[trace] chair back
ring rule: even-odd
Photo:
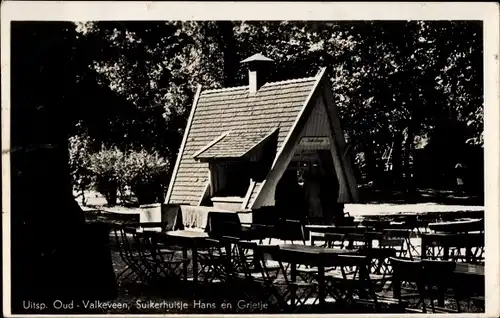
[[[239,217],[237,213],[221,212],[209,212],[207,226],[205,231],[209,233],[209,237],[218,238],[225,236],[239,237],[241,233],[241,223]]]
[[[390,265],[390,259],[396,256],[396,250],[392,248],[376,248],[370,247],[372,248],[362,248],[358,250],[358,254],[366,256],[369,260],[370,266],[370,273],[374,274],[385,275],[392,274],[392,268]]]
[[[286,219],[281,219],[277,225],[276,228],[278,238],[285,241],[289,240],[293,242],[294,240],[302,241],[304,245],[306,240],[305,235],[304,224],[300,220]]]
[[[422,265],[421,261],[417,261],[406,259],[391,257],[390,262],[393,269],[393,274],[394,278],[401,282],[401,281],[410,282],[416,283],[420,285],[422,282],[422,278],[423,274],[422,269]]]
[[[434,260],[422,260],[422,266],[423,280],[426,285],[436,286],[441,285],[449,285],[454,279],[454,271],[456,267],[456,263],[452,261]]]
[[[226,246],[231,246],[231,261],[233,272],[234,274],[243,273],[246,279],[251,279],[251,275],[257,270],[261,270],[255,257],[255,249],[257,245],[256,243],[248,241],[242,241],[237,238],[231,237],[222,237],[226,242]]]
[[[113,228],[113,230],[115,237],[116,247],[119,252],[121,257],[125,263],[130,267],[133,262],[132,255],[130,238],[127,237],[124,226],[118,225]]]
[[[181,210],[180,205],[176,204],[162,204],[162,221],[163,219],[162,230],[164,231],[183,230],[184,228],[182,221]]]
[[[278,277],[282,277],[287,284],[290,282],[287,271],[287,267],[280,259],[279,255],[280,251],[280,247],[277,245],[256,245],[254,249],[254,256],[259,265],[262,275],[265,280],[271,281]],[[278,269],[272,268],[269,267],[269,261],[275,262],[278,266]]]
[[[355,248],[369,248],[372,246],[372,242],[375,236],[375,233],[371,232],[366,232],[362,234],[354,233],[348,234],[347,233],[346,238],[349,242],[350,247]]]
[[[258,209],[256,209],[252,210],[252,222],[254,223],[266,225],[273,225],[277,224],[279,217],[279,213],[275,206],[265,206]]]

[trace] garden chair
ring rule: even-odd
[[[231,265],[225,243],[220,240],[211,238],[207,238],[198,247],[198,251],[199,273],[206,283],[223,282],[227,282],[229,278]]]
[[[370,235],[366,234],[366,229],[359,228],[358,233],[325,233],[324,238],[327,248],[339,248],[356,249],[370,247],[371,245],[371,239]],[[298,266],[297,270],[298,276],[306,282],[314,282],[314,276],[317,272],[317,268],[308,266]],[[337,268],[333,267],[325,268],[325,272],[333,271]],[[348,227],[344,227],[340,232],[347,232]]]
[[[478,263],[484,263],[484,233],[475,233],[473,234],[468,234],[458,235],[455,240],[453,246],[450,246],[449,259],[457,262]]]
[[[398,284],[398,282],[413,282],[416,287],[414,291],[418,296],[411,292],[405,295],[402,293],[403,289],[398,293],[395,291],[394,297],[400,300],[404,297],[408,299],[418,299],[417,303],[413,302],[411,306],[405,308],[405,312],[416,313],[455,313],[460,312],[459,301],[454,286],[453,280],[454,262],[429,260],[416,261],[391,258],[391,263],[393,267],[393,272],[394,284]],[[451,287],[452,293],[452,297],[456,302],[457,309],[444,308],[444,298]]]
[[[365,256],[369,259],[370,268],[369,266],[369,273],[370,279],[374,285],[377,292],[383,292],[389,289],[392,277],[392,268],[390,262],[390,257],[396,257],[396,250],[391,248],[363,248],[358,250],[358,254]]]
[[[366,248],[371,247],[372,243],[372,239],[373,237],[370,233],[366,232],[364,233],[350,233],[345,235],[344,241],[348,241],[348,245],[345,247],[349,249],[353,249]]]
[[[390,295],[386,295],[386,297],[394,298],[403,306],[405,307],[405,312],[411,313],[426,312],[426,305],[424,297],[424,292],[423,269],[421,261],[418,261],[391,257],[390,261],[393,271],[393,293],[392,297]],[[422,306],[422,310],[408,307],[410,303],[414,304],[414,307]]]
[[[279,258],[279,246],[260,246],[256,245],[254,251],[254,257],[256,257],[259,263],[261,272],[259,277],[253,276],[255,280],[260,281],[263,287],[263,296],[268,300],[274,298],[275,303],[280,311],[290,312],[297,312],[306,309],[315,304],[317,299],[311,298],[317,288],[317,284],[313,282],[292,281],[287,267]],[[275,266],[269,267],[270,260],[279,265],[277,269]],[[309,303],[310,299],[314,302]]]
[[[454,272],[456,265],[456,263],[452,261],[422,260],[422,269],[424,289],[423,292],[425,297],[429,302],[433,313],[437,312],[442,313],[456,313],[461,311],[459,297],[456,286]],[[456,309],[452,309],[444,308],[445,300],[445,296],[449,296],[455,300]]]
[[[236,213],[210,212],[209,211],[208,216],[207,226],[205,231],[208,232],[210,237],[217,239],[223,236],[228,236],[239,237],[242,231],[242,226],[239,217]]]
[[[159,277],[169,279],[180,279],[181,277],[183,268],[189,263],[189,259],[179,257],[179,253],[174,249],[169,248],[166,244],[166,240],[162,239],[165,236],[160,233],[144,231],[138,235],[143,245],[143,249],[146,251],[150,251],[149,255],[146,255],[146,259],[151,263],[151,267],[155,269],[157,274]]]
[[[381,299],[377,296],[373,282],[370,276],[371,262],[371,256],[361,255],[339,255],[335,258],[337,270],[325,274],[327,290],[327,295],[332,296],[335,300],[336,309],[341,312],[345,311],[350,312],[363,312],[367,310],[370,312],[382,312],[382,304],[388,305],[393,305],[397,303],[386,299]]]
[[[397,250],[397,257],[408,257],[409,259],[413,259],[412,250],[416,249],[414,248],[411,242],[411,230],[407,229],[383,229],[382,239],[378,241],[380,246],[383,247],[393,248]]]
[[[305,229],[305,224],[299,220],[287,219],[282,219],[277,222],[276,228],[276,238],[283,240],[285,243],[289,240],[291,244],[294,244],[294,241],[301,241],[304,245],[306,244]]]
[[[256,242],[243,241],[230,237],[224,237],[223,239],[227,246],[232,245],[231,255],[232,263],[231,279],[233,298],[239,300],[243,299],[251,302],[264,301],[268,300],[262,298],[263,292],[262,269],[257,257],[255,257],[255,250],[257,246]]]
[[[406,254],[407,256],[407,251],[404,247],[405,244],[404,239],[400,238],[380,238],[378,241],[378,247],[384,249],[392,249],[396,251],[396,255],[395,257],[401,258],[405,258]],[[414,259],[411,257],[409,257],[409,259]]]
[[[126,265],[124,269],[116,275],[116,280],[119,284],[128,280],[133,280],[139,278],[142,274],[139,268],[134,254],[135,252],[131,247],[131,245],[126,236],[125,229],[121,226],[114,226],[113,231],[115,236],[116,246],[119,252],[121,258]]]
[[[140,278],[143,283],[148,284],[152,283],[156,277],[156,269],[152,267],[152,265],[148,259],[150,256],[150,252],[144,250],[143,244],[141,243],[141,239],[138,234],[135,228],[124,227],[122,233],[122,238],[124,242],[125,252],[129,260],[137,274]]]

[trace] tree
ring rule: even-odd
[[[84,113],[79,102],[82,87],[78,86],[77,76],[84,70],[76,60],[75,51],[78,40],[73,24],[49,22],[12,22],[11,97],[11,204],[11,255],[12,307],[14,311],[19,311],[23,300],[44,301],[75,299],[82,297],[109,297],[113,280],[111,260],[105,254],[97,255],[99,250],[89,237],[82,210],[73,198],[69,166],[68,137],[76,123],[78,116]],[[86,90],[85,93],[92,95],[99,92]]]

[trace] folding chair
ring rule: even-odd
[[[115,226],[113,230],[115,237],[116,242],[116,246],[119,252],[121,258],[126,265],[124,269],[116,276],[117,283],[124,283],[127,279],[134,280],[140,278],[145,281],[145,277],[138,264],[137,263],[138,256],[138,252],[134,250],[125,230],[123,226]]]
[[[145,258],[151,263],[151,267],[155,269],[156,273],[160,278],[171,279],[180,279],[184,267],[189,263],[189,259],[182,258],[177,256],[177,251],[169,248],[165,243],[168,242],[164,239],[164,235],[161,233],[144,231],[144,232],[137,235],[141,239],[144,250],[151,252]]]
[[[457,262],[478,263],[484,263],[484,233],[472,233],[468,234],[456,235],[453,246],[450,246],[449,253],[449,259]]]
[[[292,245],[297,240],[301,241],[304,245],[306,244],[305,229],[305,225],[299,220],[286,219],[282,219],[278,224],[277,229],[278,227],[279,238],[285,242],[290,241]]]
[[[397,257],[407,257],[413,260],[412,249],[416,249],[414,248],[411,242],[411,230],[407,229],[385,229],[382,234],[384,242],[378,242],[384,247],[395,248],[398,253]]]
[[[279,258],[279,246],[255,246],[254,255],[258,260],[260,264],[261,274],[260,278],[255,278],[261,281],[264,288],[264,295],[268,300],[274,298],[279,310],[284,311],[298,312],[313,305],[318,300],[311,297],[316,289],[317,283],[305,282],[291,281],[290,272],[286,270],[286,267]],[[268,267],[269,260],[272,260],[278,264],[278,269]],[[310,304],[309,300],[314,300]]]
[[[355,249],[371,247],[372,243],[372,235],[366,232],[361,234],[359,233],[354,233],[346,234],[344,240],[348,242],[348,244],[346,248],[351,249]]]
[[[151,284],[155,282],[158,274],[157,270],[152,260],[152,256],[151,251],[144,242],[145,238],[133,228],[129,228],[125,227],[123,230],[123,237],[125,244],[127,253],[129,258],[133,264],[135,270],[143,283],[147,284]]]
[[[404,307],[404,311],[410,313],[419,313],[426,312],[426,303],[424,297],[424,292],[423,269],[421,261],[410,260],[391,257],[390,261],[393,271],[393,293],[392,297],[398,301],[400,305]],[[421,310],[417,309],[419,306],[423,306]],[[407,288],[403,288],[406,282]],[[413,306],[409,307],[411,303]]]
[[[360,312],[369,311],[382,312],[381,304],[377,295],[372,281],[370,277],[370,266],[371,259],[364,255],[336,255],[336,266],[340,272],[332,272],[325,275],[327,290],[327,295],[331,295],[335,300],[336,309],[342,312]]]
[[[254,302],[268,300],[262,298],[263,293],[262,274],[261,264],[255,256],[256,243],[247,241],[237,241],[233,238],[224,237],[225,242],[233,244],[232,255],[234,267],[233,267],[231,283],[234,283],[232,291],[234,297],[239,300],[243,299]]]
[[[456,266],[455,262],[451,261],[422,260],[422,278],[424,286],[423,293],[424,291],[424,298],[427,299],[430,304],[431,309],[433,313],[456,313],[461,311],[457,290],[455,283],[454,271]],[[455,300],[456,309],[444,308],[445,298],[448,295]]]
[[[396,250],[391,248],[363,248],[358,250],[358,254],[365,256],[369,259],[370,268],[369,266],[369,275],[374,287],[377,292],[382,292],[386,291],[390,288],[391,284],[392,274],[392,268],[389,259],[396,256]]]
[[[407,251],[404,247],[405,241],[404,243],[404,239],[400,238],[382,238],[378,240],[378,244],[379,248],[386,249],[384,248],[391,249],[392,249],[396,251],[396,253],[395,257],[402,258],[403,258],[407,255]],[[409,257],[410,260],[413,257]]]
[[[411,307],[406,307],[404,311],[414,313],[455,313],[460,311],[458,299],[454,289],[453,274],[455,264],[453,262],[429,260],[415,261],[391,258],[391,263],[393,267],[393,272],[394,284],[399,284],[402,282],[412,282],[416,287],[417,297],[413,292],[405,295],[401,292],[395,292],[394,297],[401,301],[403,297],[410,299],[418,299],[417,303],[413,303]],[[457,310],[444,308],[444,299],[446,292],[450,287],[454,293],[452,297],[456,299]]]
[[[229,272],[231,265],[225,243],[216,239],[206,238],[198,248],[199,273],[205,282],[205,283],[224,282],[228,281],[230,273]]]

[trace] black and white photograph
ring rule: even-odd
[[[450,314],[492,317],[499,315],[499,119],[499,12],[497,3],[422,3],[218,2],[41,3],[23,3],[2,2],[2,162],[3,312],[5,316],[125,315],[195,315],[388,314]]]

